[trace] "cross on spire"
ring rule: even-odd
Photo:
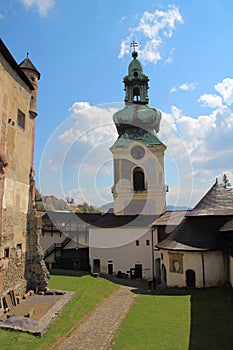
[[[133,41],[130,46],[132,49],[133,47],[133,49],[135,53],[135,48],[138,47],[138,43],[134,41]]]
[[[26,53],[28,59],[29,56],[29,52]]]

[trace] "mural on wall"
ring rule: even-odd
[[[170,272],[177,273],[183,273],[183,254],[179,253],[173,253],[169,252],[169,262]]]

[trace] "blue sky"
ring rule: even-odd
[[[233,94],[233,2],[229,0],[196,0],[158,1],[122,0],[116,1],[100,0],[0,0],[0,35],[19,64],[25,57],[28,50],[31,60],[41,72],[38,101],[38,117],[36,122],[35,165],[37,183],[43,193],[61,196],[71,195],[78,202],[85,201],[100,205],[112,200],[110,188],[113,184],[111,154],[108,150],[116,137],[116,131],[111,121],[113,112],[122,107],[124,96],[122,78],[126,75],[131,56],[129,45],[132,40],[139,41],[139,58],[143,64],[144,73],[150,77],[150,105],[161,110],[163,114],[159,137],[167,146],[165,166],[166,182],[170,188],[167,198],[167,204],[186,205],[194,205],[214,182],[216,177],[220,178],[225,172],[233,183],[233,116],[232,112]]]

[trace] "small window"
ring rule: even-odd
[[[161,260],[163,260],[163,253],[161,253]]]
[[[136,240],[136,246],[139,246],[139,240]]]
[[[25,129],[25,115],[22,111],[18,109],[17,122],[18,126],[19,126],[23,129]]]
[[[16,245],[16,249],[18,250],[22,250],[22,243],[20,243]]]
[[[10,256],[10,248],[5,248],[4,252],[4,256],[5,258],[9,258]]]
[[[146,245],[149,246],[150,244],[150,240],[148,238],[146,241]]]

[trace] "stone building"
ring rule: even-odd
[[[34,198],[35,186],[33,165],[34,151],[34,133],[36,112],[37,86],[40,74],[28,57],[21,64],[17,63],[1,39],[0,40],[0,161],[0,297],[1,302],[0,307],[5,307],[8,299],[14,303],[15,295],[22,295],[28,288],[43,289],[47,286],[48,274],[42,258],[42,252],[39,245],[39,237],[41,224],[40,219],[36,214],[34,207]]]

